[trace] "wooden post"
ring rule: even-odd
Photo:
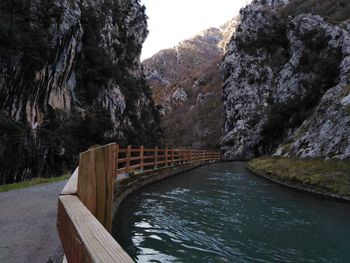
[[[158,146],[156,146],[155,149],[155,158],[154,163],[155,161],[154,169],[157,169],[158,167]]]
[[[131,150],[131,145],[128,145],[127,151],[126,154],[126,173],[129,174],[130,172],[130,166]]]
[[[174,147],[172,147],[171,154],[171,164],[173,167],[174,163]]]
[[[168,164],[168,148],[166,145],[165,152],[165,165],[167,168]]]
[[[113,194],[115,170],[116,165],[115,158],[115,153],[118,145],[114,143],[87,151],[80,154],[79,169],[79,173],[77,187],[77,195],[81,201],[100,222],[106,229],[107,231],[111,231],[112,223],[112,210]]]
[[[189,162],[191,165],[192,161],[192,149],[190,149],[189,154],[190,155],[189,158]]]
[[[119,163],[119,145],[117,144],[115,148],[114,156],[115,168],[114,175],[115,173],[115,177],[116,179],[118,175]]]
[[[143,172],[144,170],[144,148],[143,144],[140,148],[140,172]]]

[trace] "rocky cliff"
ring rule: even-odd
[[[59,174],[75,165],[77,154],[92,145],[116,141],[122,144],[150,144],[157,143],[160,134],[158,113],[153,104],[149,89],[145,83],[139,57],[143,41],[148,34],[144,9],[137,0],[124,1],[120,0],[79,0],[3,0],[0,5],[0,184],[18,181],[38,176],[50,176]]]
[[[224,78],[224,137],[222,141],[222,149],[226,159],[250,159],[260,155],[271,154],[288,156],[334,158],[344,159],[350,157],[350,20],[350,1],[340,0],[298,1],[300,0],[284,1],[255,1],[241,11],[241,22],[229,45],[222,67]]]
[[[152,57],[143,62],[145,69],[147,81],[152,89],[154,101],[163,109],[162,123],[166,143],[170,145],[182,146],[205,147],[219,147],[222,133],[222,113],[221,92],[222,82],[220,72],[220,65],[227,43],[233,32],[238,21],[234,19],[220,28],[210,28],[189,39],[183,41],[173,48],[160,51]]]

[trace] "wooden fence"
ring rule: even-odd
[[[141,173],[147,170],[151,170],[177,165],[195,163],[205,162],[218,160],[219,156],[218,152],[212,151],[197,150],[185,149],[178,149],[170,148],[160,149],[157,147],[153,149],[149,149],[142,146],[135,149],[130,146],[125,149],[118,149],[116,154],[119,158],[116,158],[117,170],[116,174],[120,174]]]
[[[161,149],[157,147],[151,149],[142,147],[138,148],[127,147],[122,149],[118,144],[113,143],[105,146],[93,148],[80,154],[79,166],[69,180],[59,197],[57,227],[65,255],[65,261],[77,263],[84,262],[134,262],[113,238],[110,234],[112,226],[112,209],[114,184],[119,175],[128,176],[132,174],[136,176],[145,172],[192,164],[210,163],[219,160],[219,153],[215,151],[185,149],[187,148],[169,148]]]

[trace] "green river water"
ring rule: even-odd
[[[129,196],[122,204],[116,218],[116,222],[113,227],[113,236],[136,262],[289,262],[335,262],[350,263],[350,205],[317,197],[285,188],[258,177],[248,172],[243,161],[233,163],[221,163],[203,167],[184,173],[145,187]]]

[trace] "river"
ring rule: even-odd
[[[113,229],[113,236],[136,262],[142,262],[257,262],[339,262],[346,263],[350,262],[350,205],[299,192],[277,185],[254,175],[247,171],[243,162],[233,162],[216,164],[199,168],[147,186],[130,195],[121,205]]]

